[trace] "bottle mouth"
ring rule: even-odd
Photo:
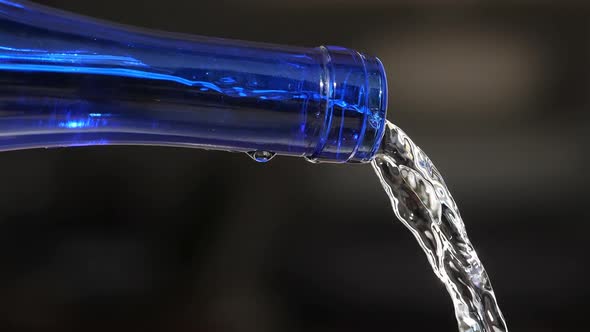
[[[356,152],[351,158],[355,161],[367,162],[373,159],[380,147],[385,130],[387,110],[388,87],[386,75],[384,67],[379,58],[360,54],[366,69],[367,77],[367,99],[366,97],[367,119],[365,125],[366,128],[363,140],[360,144]]]
[[[385,129],[388,92],[386,75],[382,62],[376,57],[367,55],[345,48],[330,46],[320,48],[323,55],[324,74],[322,79],[324,88],[323,94],[326,101],[326,114],[323,133],[320,137],[320,143],[311,159],[315,161],[344,162],[368,162],[373,159],[379,148]]]

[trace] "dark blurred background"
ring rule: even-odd
[[[280,157],[267,164],[257,164],[244,155],[183,149],[148,147],[89,147],[81,148],[8,152],[0,154],[0,331],[312,331],[456,331],[451,302],[410,233],[394,217],[388,201],[369,165],[314,165],[295,158]],[[158,29],[222,37],[308,46],[327,44],[347,46],[380,56],[387,68],[391,92],[389,119],[405,129],[438,165],[461,208],[472,239],[491,276],[511,331],[565,331],[587,326],[584,307],[590,294],[588,255],[588,153],[590,85],[590,5],[587,1],[339,0],[164,0],[47,0],[40,3],[114,21]]]

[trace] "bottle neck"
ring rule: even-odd
[[[0,77],[0,149],[103,144],[148,144],[186,146],[235,151],[264,151],[281,155],[302,156],[314,161],[363,162],[371,160],[377,149],[384,129],[387,89],[383,67],[378,59],[347,49],[335,47],[303,48],[163,33],[114,25],[24,2],[4,2],[0,6],[5,13],[0,20]]]

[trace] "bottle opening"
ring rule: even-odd
[[[317,161],[342,162],[370,162],[378,150],[385,128],[387,101],[387,81],[384,67],[378,58],[370,56],[345,48],[330,46],[320,48],[324,58],[324,72],[322,84],[326,110],[326,115],[323,130],[315,153],[310,159]]]

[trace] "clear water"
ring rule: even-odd
[[[460,332],[505,332],[507,328],[504,318],[499,308],[488,276],[474,248],[468,238],[465,227],[455,202],[448,190],[440,174],[425,153],[399,128],[388,122],[381,149],[372,164],[392,204],[396,216],[413,234],[423,249],[436,275],[444,284],[453,302]]]

